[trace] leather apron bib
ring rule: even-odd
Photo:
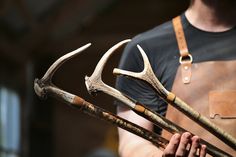
[[[192,64],[192,56],[189,54],[183,30],[180,17],[173,18],[173,23],[179,48],[181,57],[180,58],[180,65],[177,71],[176,77],[172,88],[172,92],[182,99],[194,109],[209,119],[218,126],[223,129],[234,137],[236,137],[236,61],[213,61],[197,63]],[[236,152],[207,131],[191,120],[176,109],[170,105],[168,105],[166,116],[168,119],[172,121],[212,144],[234,156],[236,156]],[[163,136],[170,140],[171,135],[166,131],[163,130]],[[183,60],[184,57],[187,60]]]

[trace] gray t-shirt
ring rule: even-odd
[[[138,35],[132,39],[132,40],[126,47],[124,51],[120,61],[119,68],[131,71],[138,72],[143,71],[143,61],[139,51],[136,44],[138,44],[143,48],[146,53],[148,57],[154,72],[157,77],[167,90],[171,91],[173,83],[179,64],[179,51],[175,34],[173,28],[172,21],[169,21],[148,31]],[[224,32],[215,33],[203,31],[191,25],[186,18],[184,14],[182,14],[181,17],[184,31],[187,42],[188,48],[193,57],[193,63],[208,61],[225,60],[232,60],[236,59],[236,27]],[[139,102],[147,106],[162,115],[165,115],[167,107],[167,103],[160,99],[153,89],[147,84],[139,81],[121,76],[118,76],[116,84],[116,88],[127,95]],[[116,102],[118,106],[121,102]]]

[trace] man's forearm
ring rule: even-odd
[[[145,140],[141,139],[138,138],[140,137],[135,137],[137,138],[126,138],[120,141],[121,142],[119,146],[119,153],[121,157],[161,157],[162,155],[162,151],[155,146],[149,142]]]

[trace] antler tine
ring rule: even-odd
[[[77,55],[81,52],[88,48],[90,45],[91,47],[91,43],[89,43],[71,52],[66,54],[58,59],[52,64],[44,75],[41,79],[36,78],[34,82],[34,89],[36,93],[38,96],[43,98],[46,94],[43,87],[48,84],[51,84],[51,79],[55,72],[63,63]]]
[[[61,57],[53,63],[42,78],[41,80],[42,82],[46,82],[50,80],[51,80],[51,79],[55,72],[63,63],[77,55],[81,52],[88,48],[90,45],[91,47],[91,43],[89,43],[85,45],[69,53],[68,53]]]
[[[92,93],[94,92],[93,89],[95,89],[91,86],[94,86],[90,83],[92,82],[94,83],[95,82],[101,84],[103,83],[101,78],[103,70],[107,62],[107,61],[114,52],[120,47],[126,43],[130,42],[131,40],[129,39],[125,39],[127,40],[124,40],[118,43],[109,49],[102,57],[98,63],[93,73],[90,77],[86,76],[85,78],[85,82],[87,89],[90,92],[88,93]]]
[[[124,40],[118,43],[112,47],[106,52],[97,65],[95,69],[94,74],[95,75],[99,74],[100,78],[101,77],[103,69],[104,69],[104,65],[105,66],[107,61],[113,53],[115,51],[124,44],[129,42],[132,40],[128,39],[126,40]]]
[[[146,54],[140,45],[138,43],[137,47],[139,50],[142,56],[142,57],[144,64],[144,68],[142,72],[145,73],[147,70],[148,69],[152,68],[151,67],[150,63],[149,62],[148,58]]]
[[[118,75],[122,75],[130,77],[132,76],[134,78],[138,78],[136,79],[142,78],[143,74],[144,76],[146,72],[146,69],[149,69],[150,65],[151,66],[149,62],[148,61],[147,55],[145,53],[142,48],[138,45],[137,46],[142,56],[144,63],[144,67],[143,71],[139,72],[134,72],[120,69],[116,68],[114,68],[113,73],[113,74]]]

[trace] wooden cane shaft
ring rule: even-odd
[[[164,117],[157,113],[145,107],[141,104],[136,104],[135,108],[133,110],[134,112],[143,117],[149,120],[154,124],[164,129],[173,134],[176,133],[183,133],[188,131],[183,128],[182,128]],[[206,145],[207,147],[206,149],[207,153],[215,157],[228,157],[232,156],[230,155],[202,139],[201,138],[200,143]],[[193,135],[192,132],[191,134]]]
[[[113,114],[86,101],[83,102],[83,105],[81,105],[80,100],[80,98],[76,97],[74,102],[73,105],[75,107],[79,109],[84,113],[89,114],[89,115],[108,122],[126,130],[139,136],[151,142],[155,145],[162,148],[166,148],[165,147],[168,143],[168,141],[162,137],[137,125],[126,120]]]

